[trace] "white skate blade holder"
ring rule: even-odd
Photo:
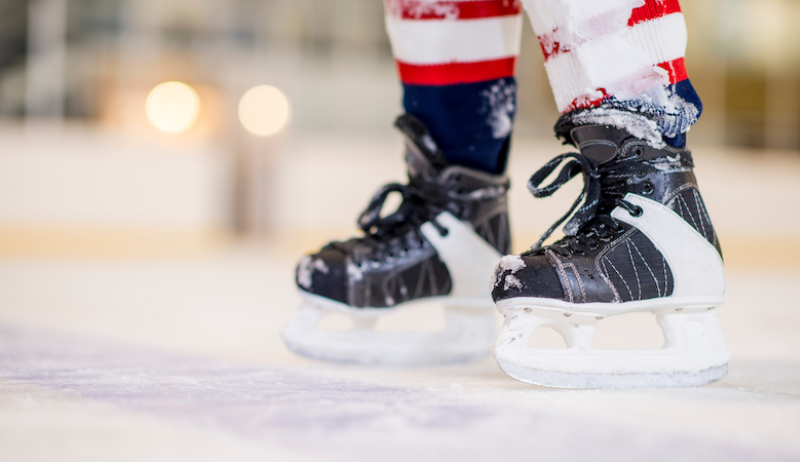
[[[527,383],[560,388],[632,388],[700,386],[719,380],[727,374],[730,355],[714,309],[722,303],[724,290],[724,269],[717,250],[676,214],[659,203],[629,193],[625,199],[643,208],[642,217],[634,217],[617,208],[611,215],[635,226],[645,233],[659,249],[669,264],[675,279],[675,288],[671,296],[661,298],[620,303],[592,303],[578,304],[543,298],[517,298],[500,301],[496,307],[507,318],[492,352],[499,365],[509,376]],[[642,311],[654,312],[665,336],[664,346],[658,350],[599,350],[591,347],[597,321],[609,316]],[[538,327],[549,327],[561,334],[567,345],[566,349],[533,349],[526,345],[531,335]]]
[[[299,312],[283,332],[283,338],[287,346],[295,353],[313,359],[334,362],[370,365],[405,366],[423,366],[467,362],[479,360],[489,356],[497,334],[497,321],[491,303],[471,304],[467,301],[439,298],[445,309],[446,328],[439,332],[395,332],[375,331],[374,326],[380,317],[390,314],[396,309],[374,308],[355,308],[310,294],[300,294],[304,300]],[[315,328],[325,315],[340,313],[350,316],[353,322],[353,331],[323,331]]]
[[[509,376],[526,383],[561,388],[633,388],[701,386],[718,380],[726,376],[730,355],[712,306],[687,306],[654,310],[665,337],[665,344],[660,350],[601,350],[592,348],[592,341],[597,322],[605,317],[601,314],[539,306],[533,302],[520,306],[497,307],[507,319],[493,352],[498,364]],[[567,349],[535,349],[527,347],[527,342],[533,331],[540,327],[551,327],[564,337]]]
[[[452,289],[449,295],[409,302],[389,308],[359,308],[301,291],[302,304],[299,312],[283,332],[283,340],[294,353],[314,359],[334,362],[396,366],[422,366],[469,362],[489,357],[498,332],[497,321],[492,301],[486,289],[494,267],[501,255],[469,227],[446,211],[437,217],[437,221],[449,230],[446,236],[441,236],[436,228],[428,222],[421,227],[423,233],[445,263],[451,275]],[[378,319],[412,303],[439,303],[444,307],[446,325],[443,331],[433,333],[421,332],[397,332],[375,331],[374,327]],[[354,330],[341,332],[317,330],[316,326],[325,316],[336,313],[351,316]]]

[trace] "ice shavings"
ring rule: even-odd
[[[516,255],[506,255],[500,259],[496,266],[491,282],[490,291],[499,285],[499,276],[507,271],[513,274],[525,268],[526,264],[520,256]]]
[[[576,113],[570,116],[571,122],[576,125],[587,125],[592,124],[609,125],[626,130],[632,135],[640,139],[646,140],[651,146],[657,149],[662,149],[665,145],[660,130],[659,126],[656,121],[650,119],[646,116],[619,109],[600,107]]]
[[[574,125],[593,124],[603,124],[625,129],[633,135],[641,139],[647,140],[650,145],[661,150],[665,145],[663,138],[673,138],[688,131],[693,124],[697,122],[701,109],[696,105],[684,99],[669,86],[659,86],[635,95],[630,95],[630,99],[621,99],[627,95],[621,94],[605,100],[600,106],[568,115]]]
[[[329,270],[323,259],[316,259],[311,256],[307,255],[301,258],[297,270],[297,283],[302,287],[306,289],[310,289],[312,282],[313,271],[319,271],[326,275]]]
[[[513,274],[526,267],[526,265],[521,257],[517,255],[509,255],[502,257],[498,263],[498,267],[502,270],[508,270]]]
[[[520,280],[516,277],[512,275],[506,275],[504,279],[504,290],[508,290],[513,287],[518,289],[522,289],[522,284]]]
[[[433,139],[429,134],[426,134],[422,136],[421,140],[423,144],[426,148],[432,152],[434,152],[438,151],[438,147],[434,140]]]
[[[516,86],[513,81],[509,81],[505,79],[501,79],[495,84],[483,91],[481,95],[484,99],[484,105],[481,112],[488,113],[486,122],[492,129],[492,136],[496,139],[501,139],[507,137],[511,132],[513,125],[513,119],[516,107],[515,97],[516,93]]]
[[[346,270],[349,277],[351,281],[359,281],[363,279],[363,272],[360,267],[349,261],[346,266]]]

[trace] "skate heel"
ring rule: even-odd
[[[719,380],[726,375],[730,354],[720,328],[715,310],[699,306],[684,310],[674,308],[654,311],[665,336],[664,346],[658,350],[597,350],[591,346],[597,324],[604,316],[592,313],[580,313],[541,307],[514,307],[501,310],[506,319],[492,354],[504,372],[515,379],[528,383],[546,386],[568,388],[623,388],[699,386]],[[527,342],[533,332],[540,327],[551,327],[564,338],[567,348],[542,350],[528,347]]]
[[[472,361],[488,357],[497,334],[497,321],[491,304],[466,301],[448,300],[444,303],[446,326],[442,331],[432,333],[420,332],[397,332],[375,331],[375,326],[379,318],[393,312],[393,309],[362,309],[328,303],[310,297],[306,298],[298,313],[283,332],[283,338],[289,349],[298,354],[313,359],[344,363],[375,364],[394,366],[421,366]],[[353,329],[349,331],[327,331],[316,329],[323,317],[336,313],[345,314],[353,320]]]

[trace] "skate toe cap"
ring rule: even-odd
[[[492,285],[492,296],[495,302],[506,299],[522,297],[532,297],[558,299],[563,299],[564,295],[561,283],[555,270],[545,256],[541,254],[523,256],[511,255],[503,257],[496,267]]]
[[[342,252],[335,249],[324,249],[317,253],[303,256],[298,263],[296,270],[296,284],[301,290],[346,304],[346,255]]]

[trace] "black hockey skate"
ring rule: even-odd
[[[303,302],[300,312],[282,334],[287,346],[296,353],[316,359],[343,362],[416,365],[468,361],[488,356],[497,333],[492,301],[486,287],[497,261],[510,247],[506,199],[509,184],[505,175],[492,175],[455,165],[449,165],[423,124],[411,115],[398,117],[396,125],[406,137],[409,184],[388,184],[378,191],[357,222],[365,235],[342,242],[331,242],[316,253],[303,257],[298,265],[296,279]],[[431,334],[419,333],[377,332],[372,329],[378,317],[413,303],[435,299],[445,305],[447,326],[442,332]],[[327,332],[314,329],[321,318],[330,313],[343,313],[352,316],[354,330],[347,332]],[[394,192],[402,194],[403,202],[394,213],[381,217],[381,209],[388,195]]]
[[[713,309],[723,302],[725,277],[719,244],[696,183],[690,150],[667,147],[658,149],[622,130],[609,126],[593,125],[573,128],[566,138],[581,151],[558,156],[533,175],[528,186],[535,197],[547,197],[580,172],[584,176],[584,190],[569,212],[550,228],[531,250],[519,256],[506,256],[498,264],[493,282],[493,297],[506,320],[493,352],[503,371],[522,382],[550,386],[575,388],[700,386],[725,377],[730,356]],[[597,322],[607,316],[640,311],[654,312],[667,340],[661,350],[593,350],[592,339]],[[536,327],[550,326],[565,338],[567,349],[539,350],[527,347],[528,339]],[[563,229],[567,237],[543,248],[540,244],[575,211]],[[569,160],[551,185],[540,185],[562,162]]]

